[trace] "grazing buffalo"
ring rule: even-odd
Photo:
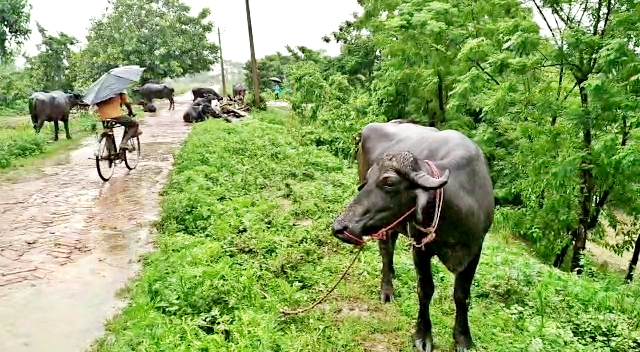
[[[148,103],[152,103],[153,99],[168,99],[170,104],[169,106],[169,110],[175,110],[174,101],[174,89],[168,85],[163,83],[146,83],[139,89],[134,91],[141,97],[143,101]]]
[[[59,125],[59,121],[63,122],[67,140],[71,138],[69,128],[69,118],[70,110],[81,103],[82,95],[75,93],[65,93],[61,91],[54,91],[50,92],[35,92],[30,96],[28,105],[31,118],[35,132],[39,133],[45,121],[54,122],[54,140],[58,141]]]
[[[184,112],[183,117],[184,122],[192,123],[204,121],[206,119],[211,115],[213,111],[212,107],[209,103],[205,102],[199,105],[193,104]]]
[[[413,258],[418,280],[419,311],[413,339],[418,351],[433,351],[432,329],[429,311],[430,301],[434,292],[434,284],[431,272],[431,260],[434,255],[455,275],[454,300],[456,308],[455,326],[453,330],[456,351],[466,351],[473,346],[468,323],[468,302],[471,286],[480,257],[485,236],[493,222],[494,206],[493,187],[486,158],[480,148],[466,136],[454,130],[440,130],[402,121],[395,121],[387,123],[370,123],[363,128],[357,158],[360,183],[358,194],[332,224],[333,235],[347,243],[358,245],[364,244],[363,236],[375,234],[380,240],[379,245],[383,263],[382,268],[381,297],[383,303],[393,298],[392,278],[394,274],[393,255],[398,234],[402,233],[411,238]],[[439,223],[433,224],[439,205]]]
[[[240,101],[244,102],[245,95],[247,90],[247,88],[245,85],[241,84],[235,84],[233,87],[233,100],[237,100],[238,97],[240,97]]]
[[[203,98],[208,95],[210,95],[214,98],[219,101],[223,100],[223,96],[217,93],[213,88],[203,87],[198,87],[200,88],[196,88],[192,89],[193,98],[193,102],[194,101],[199,98]]]

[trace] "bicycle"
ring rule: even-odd
[[[124,161],[126,167],[130,170],[135,169],[138,163],[140,154],[140,142],[138,136],[130,138],[127,143],[129,148],[125,152],[120,151],[116,143],[114,132],[114,127],[124,127],[115,120],[110,119],[102,121],[103,131],[98,138],[96,146],[96,150],[94,154],[99,177],[106,183],[111,178],[117,165]],[[100,166],[101,161],[106,162],[106,168]]]

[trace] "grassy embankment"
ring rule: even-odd
[[[379,303],[380,261],[376,245],[371,242],[346,279],[324,304],[302,316],[282,317],[277,309],[305,307],[324,293],[341,274],[355,252],[329,235],[328,226],[356,191],[356,171],[354,166],[316,147],[299,145],[290,119],[274,108],[240,124],[229,124],[215,119],[196,125],[178,155],[170,182],[165,189],[156,251],[145,257],[143,273],[125,290],[130,302],[127,308],[108,324],[106,336],[96,343],[95,351],[411,351],[410,337],[418,307],[413,266],[404,237],[399,240],[396,256],[396,302],[384,305]],[[625,286],[619,276],[591,271],[579,278],[541,264],[522,243],[510,240],[500,211],[491,234],[487,239],[472,292],[470,322],[476,344],[484,351],[638,351],[640,347],[640,284]],[[451,330],[455,313],[452,297],[453,276],[435,259],[434,276],[436,288],[431,311],[436,342],[441,351],[449,351],[452,343]]]

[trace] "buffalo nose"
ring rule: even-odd
[[[338,220],[339,221],[335,221],[332,226],[332,231],[333,235],[341,234],[346,232],[348,230],[348,226],[343,222]]]

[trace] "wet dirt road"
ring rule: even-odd
[[[78,150],[69,153],[66,162],[40,168],[42,173],[22,182],[0,183],[0,328],[0,352],[44,351],[51,352],[83,351],[103,333],[103,323],[121,308],[122,302],[116,298],[116,292],[137,272],[139,255],[151,248],[151,224],[158,216],[158,193],[166,181],[173,162],[172,152],[176,151],[192,127],[182,121],[182,114],[191,100],[191,92],[175,98],[175,111],[167,112],[168,104],[157,102],[157,113],[147,115],[142,124],[140,163],[135,170],[129,172],[123,164],[118,165],[112,179],[105,184],[98,176],[93,158],[95,136],[89,137]],[[117,128],[116,133],[118,142],[124,128]]]

